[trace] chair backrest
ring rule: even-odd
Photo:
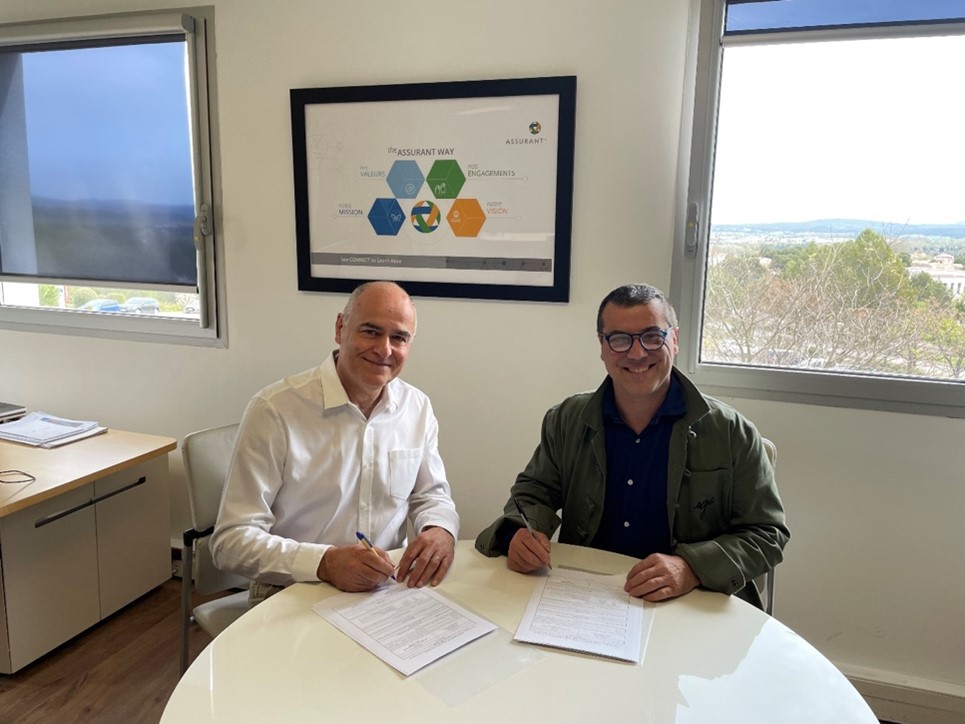
[[[189,503],[193,527],[199,531],[206,529],[215,523],[239,425],[237,423],[193,432],[185,436],[181,446],[188,491]]]
[[[765,612],[773,616],[775,576],[775,570],[772,568],[766,573],[758,578],[755,582],[762,597]],[[770,439],[762,438],[765,450],[772,467],[776,470],[776,465],[777,453],[776,446]]]
[[[770,439],[762,438],[765,450],[772,467],[776,469],[776,465],[777,453],[776,446]]]
[[[193,529],[199,533],[215,525],[239,424],[228,425],[202,430],[188,434],[182,442],[182,452]],[[246,587],[249,581],[243,577],[222,572],[214,566],[208,546],[208,537],[196,540],[193,575],[196,589],[203,594],[239,587]]]

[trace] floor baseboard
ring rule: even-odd
[[[961,724],[965,719],[965,686],[960,686],[911,678],[905,678],[899,681],[890,673],[841,666],[842,671],[868,703],[875,715],[881,720],[903,724]]]

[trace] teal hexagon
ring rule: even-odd
[[[386,180],[396,198],[415,199],[424,182],[424,178],[416,162],[412,160],[397,160],[393,164],[387,176]]]

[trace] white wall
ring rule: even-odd
[[[594,336],[595,305],[610,288],[630,280],[669,285],[676,165],[688,7],[684,0],[514,0],[389,2],[215,0],[230,348],[214,349],[0,331],[0,397],[68,416],[97,419],[111,426],[179,437],[194,429],[237,420],[251,394],[269,381],[317,363],[332,346],[333,319],[344,297],[296,291],[288,90],[297,87],[566,75],[578,75],[571,302],[566,305],[417,298],[420,333],[404,376],[431,395],[442,427],[441,443],[467,538],[496,516],[514,476],[533,450],[544,409],[568,393],[595,387],[603,373]],[[780,484],[793,534],[778,576],[777,615],[840,665],[879,679],[965,695],[964,575],[957,555],[965,548],[964,503],[959,444],[965,439],[964,421],[730,399],[778,444]],[[0,22],[159,7],[149,0],[3,0]],[[174,532],[184,526],[182,492],[173,493]],[[180,479],[180,454],[174,453],[171,467]]]

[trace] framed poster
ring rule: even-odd
[[[299,290],[348,292],[365,280],[399,281],[411,295],[568,302],[569,290],[576,76],[519,79],[300,89],[291,90],[295,215]]]

